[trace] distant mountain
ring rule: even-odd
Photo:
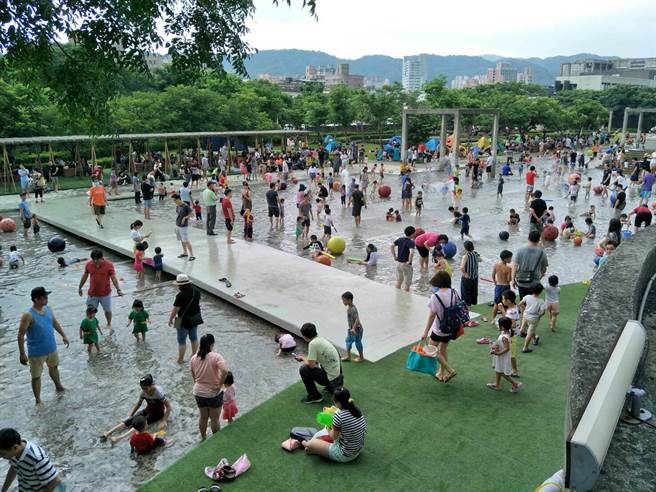
[[[324,52],[292,49],[285,50],[263,50],[251,56],[245,64],[251,79],[263,73],[277,75],[304,76],[306,65],[349,63],[351,73],[363,75],[370,78],[388,79],[392,82],[401,81],[402,59],[383,55],[370,55],[351,60],[339,58]],[[544,85],[551,85],[559,72],[561,63],[586,58],[608,58],[592,54],[582,53],[569,56],[557,56],[545,58],[509,58],[491,54],[479,56],[449,55],[427,55],[427,73],[429,80],[443,75],[450,81],[458,75],[474,75],[486,73],[488,68],[493,68],[497,62],[509,62],[520,71],[527,67],[532,68],[535,82]]]

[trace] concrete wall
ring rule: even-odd
[[[627,320],[637,318],[643,296],[649,280],[656,271],[656,227],[652,226],[625,240],[604,267],[596,274],[582,303],[573,338],[572,363],[566,420],[566,436],[579,421],[588,400],[605,365],[611,351]],[[645,425],[631,426],[621,423],[617,427],[604,465],[601,477],[594,490],[652,490],[656,481],[656,432]],[[647,390],[649,398],[644,402],[651,411],[656,391],[656,351],[646,350],[634,384]],[[648,343],[655,338],[656,306],[650,305],[646,316],[643,320],[648,333]]]

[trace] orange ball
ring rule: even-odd
[[[328,257],[324,255],[318,255],[316,259],[316,262],[320,263],[327,266],[331,266],[331,259]]]
[[[583,241],[581,237],[575,237],[573,240],[574,247],[575,246],[581,246]]]

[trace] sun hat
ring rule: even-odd
[[[189,278],[186,274],[177,274],[176,279],[173,283],[175,285],[179,285],[177,286],[190,284],[191,282]]]

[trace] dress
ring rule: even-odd
[[[149,316],[148,312],[143,309],[140,311],[133,311],[130,313],[128,318],[134,322],[132,334],[140,333],[144,333],[148,331],[148,324],[147,324]]]
[[[238,409],[236,403],[236,399],[234,386],[229,386],[224,390],[223,403],[223,419],[226,420],[232,419],[238,414]]]
[[[142,273],[144,272],[143,259],[144,253],[140,251],[136,251],[135,254],[134,267],[137,272]]]
[[[503,354],[499,356],[495,355],[493,356],[494,362],[494,366],[495,372],[500,373],[507,375],[512,375],[511,357],[511,353],[512,352],[508,351]],[[509,335],[501,333],[495,343],[497,350],[503,350],[504,342],[504,337],[510,347],[511,340]]]

